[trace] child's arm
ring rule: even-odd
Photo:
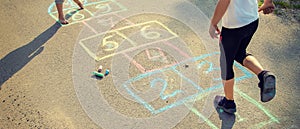
[[[258,11],[260,11],[258,12],[263,11],[264,14],[268,14],[273,12],[275,8],[275,6],[273,2],[273,0],[264,0],[264,2],[261,6],[261,8],[260,6]]]
[[[219,0],[216,6],[214,14],[211,20],[211,24],[209,30],[210,36],[213,38],[218,38],[219,33],[220,35],[220,30],[219,30],[217,25],[222,18],[226,11],[230,2],[230,0]]]

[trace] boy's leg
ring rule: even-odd
[[[220,58],[221,75],[223,82],[225,96],[218,104],[218,108],[220,108],[224,110],[224,111],[228,113],[232,113],[236,112],[236,106],[234,100],[234,74],[233,67],[234,59],[239,49],[238,49],[240,45],[240,36],[239,31],[236,30],[238,29],[228,29],[223,27],[221,32],[220,41],[220,53],[221,51]]]
[[[230,100],[234,100],[234,93],[233,89],[234,85],[234,74],[233,67],[234,59],[239,49],[240,44],[239,33],[240,32],[235,29],[228,29],[223,27],[221,33],[220,42],[219,47],[220,45],[220,61],[221,75],[223,82],[224,90],[226,99]]]
[[[245,38],[242,42],[240,50],[238,52],[238,56],[234,59],[238,62],[244,66],[257,75],[260,73],[264,70],[260,63],[259,62],[255,57],[250,54],[249,55],[246,51],[246,49],[251,40],[252,36],[251,34],[249,37]]]
[[[221,98],[223,99],[219,101],[218,104],[217,108],[221,108],[222,109],[226,112],[232,114],[234,114],[236,111],[236,104],[235,104],[233,95],[234,91],[234,79],[229,79],[231,80],[223,80],[224,89],[225,97]]]
[[[78,0],[72,0],[81,8],[79,9],[84,9],[83,4]]]
[[[241,64],[246,67],[250,70],[257,75],[263,71],[263,68],[256,58],[250,54],[247,53],[246,50],[253,36],[257,29],[259,20],[256,20],[242,29],[241,31],[246,33],[244,34],[246,34],[244,38],[242,39],[241,44],[237,53],[237,57],[236,55],[235,60]]]
[[[68,24],[68,22],[65,18],[63,12],[63,4],[64,0],[55,0],[58,13],[58,18],[60,23],[63,24]]]
[[[243,65],[249,69],[254,73],[256,74],[260,81],[258,85],[261,90],[260,92],[261,96],[261,101],[263,102],[267,102],[271,100],[275,97],[276,91],[275,87],[276,85],[276,78],[274,74],[268,71],[264,70],[260,64],[256,59],[256,58],[252,56],[248,56],[244,59],[243,64]]]
[[[249,32],[249,35],[245,37],[242,41],[236,57],[235,58],[236,61],[243,65],[257,75],[260,81],[259,84],[259,86],[261,90],[261,101],[264,102],[270,101],[270,100],[274,98],[276,92],[275,89],[276,82],[275,77],[276,76],[272,73],[263,69],[263,68],[256,58],[250,54],[246,53],[246,49],[251,40],[251,39],[257,28],[258,24],[258,20],[256,21],[255,21],[243,29],[242,31],[247,32]]]
[[[224,90],[225,96],[227,100],[234,100],[234,79],[229,79],[231,80],[223,80]]]
[[[250,55],[246,57],[243,61],[243,65],[257,75],[259,75],[259,73],[260,73],[264,70],[260,63],[259,64],[258,60],[253,56]]]

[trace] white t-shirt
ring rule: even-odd
[[[231,0],[226,12],[225,13],[222,19],[222,25],[227,28],[239,28],[244,26],[258,19],[259,16],[258,11],[258,5],[257,0]]]

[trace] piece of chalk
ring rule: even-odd
[[[94,71],[93,74],[98,77],[104,77],[104,75],[103,74],[96,71]]]
[[[103,66],[101,64],[98,69],[98,72],[101,73],[102,71]]]
[[[108,75],[110,71],[107,69],[106,68],[105,75],[106,77]]]

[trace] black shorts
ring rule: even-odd
[[[253,36],[257,29],[259,20],[258,19],[253,22],[245,26],[238,28],[231,29],[223,27],[221,32],[220,39],[220,43],[219,43],[221,55],[220,56],[221,76],[223,80],[229,80],[234,78],[234,74],[233,67],[234,60],[238,62],[243,65],[243,61],[247,56],[251,55],[246,52],[246,49],[250,42]]]

